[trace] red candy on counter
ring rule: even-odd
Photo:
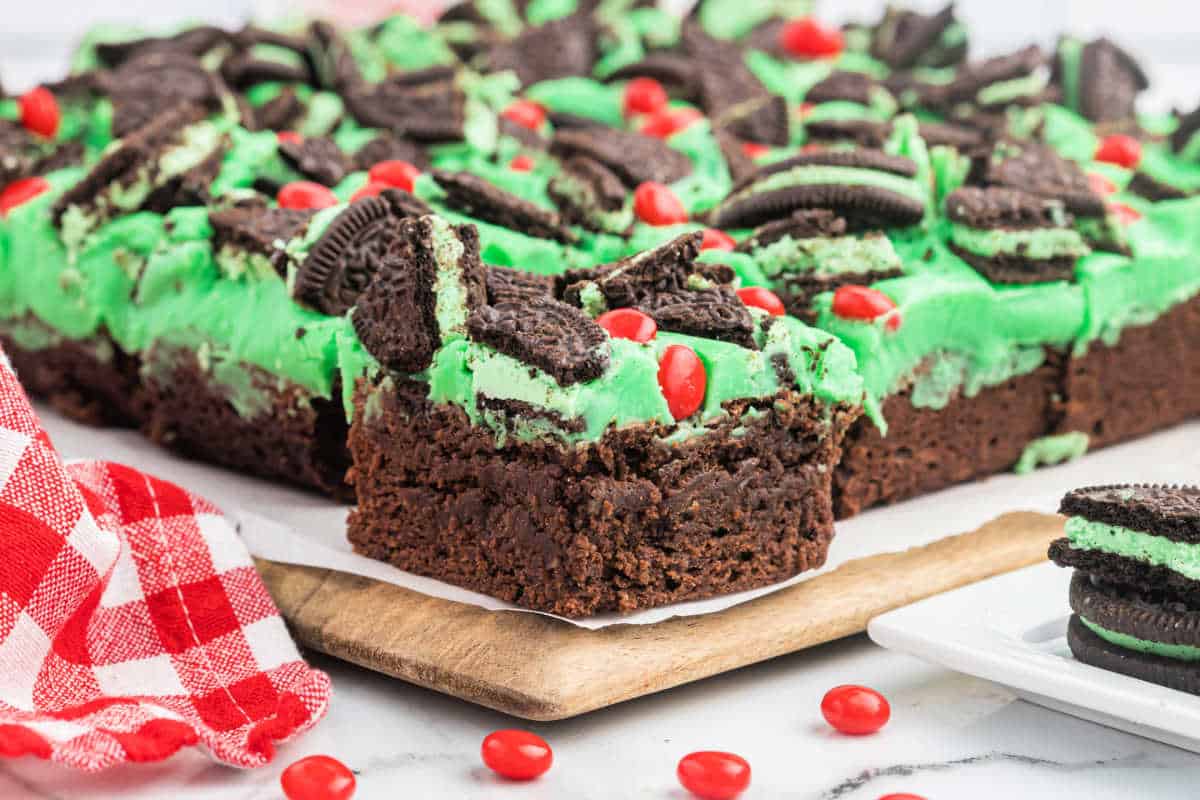
[[[320,184],[309,181],[296,181],[284,185],[279,191],[276,199],[280,207],[290,209],[322,209],[338,204],[339,200],[330,189]]]
[[[493,732],[483,739],[481,750],[482,758],[486,766],[501,776],[512,780],[525,781],[534,779],[545,773],[551,767],[553,760],[552,750],[542,738],[530,732],[516,729],[506,729]]]
[[[736,293],[745,305],[759,308],[774,316],[783,316],[786,312],[785,306],[779,297],[772,291],[763,287],[744,287],[736,290]]]
[[[687,212],[678,197],[665,185],[655,182],[643,182],[634,191],[634,212],[641,221],[654,226],[662,226],[679,224],[687,221]]]
[[[877,290],[859,285],[840,286],[835,292],[832,307],[833,313],[840,318],[871,321],[886,314],[891,314],[886,324],[888,330],[896,331],[900,326],[901,322],[899,314],[895,313],[896,305],[888,296]]]
[[[1114,134],[1106,137],[1101,141],[1094,155],[1095,160],[1115,164],[1130,169],[1134,169],[1141,160],[1142,150],[1141,143],[1133,137],[1125,134]]]
[[[658,111],[667,105],[669,98],[665,89],[659,81],[651,78],[641,77],[629,81],[624,90],[623,105],[625,115],[629,116],[636,113],[645,114],[650,114]]]
[[[0,193],[0,216],[6,216],[10,211],[46,191],[50,188],[50,184],[42,177],[35,176],[16,180],[8,184]]]
[[[692,349],[684,345],[671,345],[665,350],[659,363],[658,380],[662,393],[667,401],[669,409],[674,419],[679,420],[690,416],[696,412],[703,403],[706,389],[707,375],[702,361]]]
[[[657,333],[657,325],[653,319],[641,311],[630,308],[621,308],[604,313],[594,320],[614,338],[626,339],[640,343],[645,343],[655,338]]]
[[[808,60],[837,57],[841,52],[844,46],[843,34],[839,30],[823,25],[812,17],[804,17],[786,22],[780,32],[780,44],[785,51],[794,57]]]
[[[751,768],[747,761],[736,754],[716,751],[700,751],[683,756],[677,767],[677,776],[682,786],[700,800],[733,800],[748,788],[751,778]]]
[[[401,189],[412,193],[416,178],[421,174],[421,170],[411,163],[401,160],[387,160],[375,163],[368,172],[369,181],[385,184],[390,187]]]
[[[356,787],[356,779],[353,773],[341,762],[329,756],[323,755],[313,755],[301,759],[288,766],[280,776],[280,782],[284,793],[288,800],[347,800],[354,794]]]
[[[545,109],[540,105],[530,100],[518,99],[511,104],[501,113],[502,117],[520,126],[536,131],[542,127],[546,119]]]
[[[57,133],[61,117],[59,107],[55,97],[48,89],[40,86],[30,90],[20,97],[18,102],[21,124],[28,130],[47,138],[54,137]]]
[[[841,733],[852,735],[863,735],[878,732],[890,719],[890,705],[884,696],[876,691],[867,687],[855,685],[842,685],[828,691],[821,702],[821,710],[824,717],[829,724]]]

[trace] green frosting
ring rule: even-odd
[[[1042,437],[1031,442],[1024,449],[1014,468],[1016,474],[1028,474],[1040,466],[1059,464],[1074,460],[1087,453],[1089,442],[1089,435],[1083,432],[1070,432],[1062,434]]]
[[[956,245],[972,253],[983,256],[993,256],[998,254],[1017,255],[1036,260],[1064,257],[1078,258],[1089,253],[1090,249],[1078,231],[1070,228],[1044,228],[1024,230],[1000,229],[976,229],[957,223],[950,223],[950,239]]]
[[[812,0],[701,0],[698,6],[698,18],[705,32],[714,37],[725,39],[737,39],[749,33],[752,29],[774,17],[793,18],[808,16],[812,10]]]
[[[1165,643],[1141,639],[1130,635],[1110,630],[1099,625],[1080,615],[1081,622],[1101,638],[1119,647],[1129,650],[1187,662],[1200,661],[1200,647],[1178,644]]]
[[[766,276],[772,277],[792,273],[812,273],[818,275],[834,275],[848,273],[892,271],[901,269],[901,263],[889,239],[881,235],[859,237],[809,238],[794,239],[786,236],[754,251],[751,256]]]
[[[1069,517],[1065,525],[1066,534],[1072,548],[1084,550],[1092,550],[1124,557],[1154,566],[1164,567],[1190,579],[1200,580],[1200,545],[1174,541],[1168,538],[1107,523],[1092,521],[1079,517]]]
[[[1026,76],[998,82],[989,85],[980,90],[976,96],[976,102],[982,106],[993,106],[1007,104],[1023,98],[1034,97],[1041,93],[1046,87],[1048,80],[1048,76],[1039,72],[1035,72]]]
[[[1058,52],[1064,105],[1074,111],[1078,111],[1080,107],[1080,71],[1083,47],[1083,42],[1074,37],[1066,36],[1059,41]]]
[[[537,83],[527,88],[525,94],[528,98],[544,106],[548,111],[571,114],[595,120],[614,127],[623,127],[623,84],[606,84],[583,77],[567,77]]]

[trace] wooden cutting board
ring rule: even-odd
[[[617,625],[593,631],[542,615],[505,611],[489,611],[365,578],[322,569],[258,561],[260,573],[298,640],[309,647],[394,677],[526,719],[556,721],[864,631],[870,618],[920,599],[1044,560],[1049,542],[1062,535],[1062,517],[1020,511],[1000,517],[977,530],[898,553],[880,554],[851,561],[828,573],[746,603],[709,615],[674,618],[652,625]]]

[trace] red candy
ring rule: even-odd
[[[627,116],[637,113],[646,114],[654,113],[665,107],[668,101],[668,95],[661,83],[651,78],[640,77],[632,80],[625,87],[623,102],[624,112]]]
[[[896,330],[900,327],[901,321],[899,314],[895,313],[896,305],[888,296],[877,290],[857,285],[847,285],[837,289],[834,295],[832,309],[835,315],[844,319],[871,321],[883,315],[892,313],[886,323],[888,330]]]
[[[370,181],[352,195],[350,199],[352,203],[364,198],[377,196],[383,191],[392,188],[394,188],[386,184],[374,181]]]
[[[309,181],[296,181],[284,185],[279,191],[276,199],[280,207],[290,209],[320,209],[336,205],[339,201],[330,189],[320,184]]]
[[[742,287],[735,292],[745,305],[762,309],[773,316],[781,316],[785,314],[785,307],[781,300],[774,292],[762,287]]]
[[[39,86],[32,89],[19,98],[19,107],[21,124],[28,130],[45,137],[54,137],[58,131],[60,120],[60,111],[54,95],[47,89]]]
[[[303,139],[302,135],[295,131],[289,130],[285,130],[277,132],[277,141],[280,143],[287,143],[299,145],[303,143]]]
[[[657,326],[654,320],[643,312],[630,308],[623,308],[610,311],[603,314],[596,319],[596,323],[606,330],[613,338],[627,339],[640,343],[644,343],[654,339],[657,333]]]
[[[527,731],[512,729],[506,729],[492,732],[483,741],[481,751],[482,758],[487,767],[503,777],[513,780],[531,780],[545,773],[552,765],[553,755],[550,747],[541,737]]]
[[[707,250],[712,249],[726,251],[732,251],[736,245],[735,241],[729,235],[718,229],[712,228],[707,228],[704,232],[700,250]]]
[[[840,54],[844,46],[843,35],[839,30],[825,26],[811,17],[805,17],[787,22],[780,31],[780,44],[785,51],[795,57],[805,59],[834,58]]]
[[[353,773],[341,762],[329,756],[323,755],[313,755],[299,760],[288,766],[281,774],[280,780],[283,791],[288,800],[347,800],[354,794],[356,787],[356,779]]]
[[[1104,176],[1097,173],[1088,173],[1087,177],[1090,189],[1096,194],[1105,195],[1109,195],[1114,193],[1118,190],[1114,183]]]
[[[509,169],[514,171],[523,172],[530,172],[534,167],[534,161],[529,155],[521,154],[514,157],[509,164]]]
[[[667,401],[669,409],[674,419],[679,420],[690,416],[698,410],[703,403],[707,380],[705,368],[701,360],[692,349],[684,345],[671,345],[665,350],[659,363],[658,380],[662,392]]]
[[[0,216],[6,216],[14,208],[21,205],[48,190],[51,186],[44,178],[35,176],[19,179],[8,184],[0,193]]]
[[[821,709],[823,716],[830,725],[843,734],[860,735],[875,733],[887,723],[890,717],[890,706],[885,697],[876,691],[867,687],[852,685],[842,685],[829,690],[821,701]]]
[[[410,192],[413,191],[414,182],[421,172],[415,165],[403,160],[386,160],[377,163],[370,168],[368,175],[370,181],[382,183],[388,186]]]
[[[736,754],[716,751],[701,751],[686,755],[680,761],[677,768],[678,779],[684,788],[701,800],[733,800],[748,788],[751,778],[751,768],[747,761]]]
[[[1132,170],[1140,162],[1142,153],[1141,143],[1133,137],[1125,134],[1114,134],[1104,138],[1100,143],[1094,155],[1095,160],[1115,164]]]
[[[1108,207],[1109,212],[1113,214],[1119,222],[1127,225],[1142,219],[1142,214],[1131,207],[1123,203],[1110,203]]]
[[[801,102],[796,109],[796,114],[801,118],[807,117],[815,108],[817,104],[810,102]]]
[[[642,134],[659,138],[667,138],[681,131],[703,117],[702,113],[694,108],[684,107],[677,108],[664,108],[648,116],[639,130]]]
[[[756,142],[746,142],[741,145],[743,153],[747,158],[756,159],[766,155],[770,152],[770,147]]]
[[[637,217],[646,223],[655,226],[663,226],[687,222],[687,213],[678,197],[665,185],[654,182],[644,182],[637,187],[634,194],[634,210]]]
[[[542,127],[546,119],[545,109],[540,105],[532,101],[522,99],[514,101],[502,112],[501,116],[517,125],[536,131]]]

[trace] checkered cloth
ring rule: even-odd
[[[92,771],[125,762],[159,761],[186,745],[203,744],[218,761],[247,768],[270,761],[274,744],[314,724],[325,712],[331,691],[328,676],[305,665],[235,531],[216,507],[176,486],[121,465],[98,461],[63,464],[38,421],[4,356],[0,352],[0,755],[33,755]]]

